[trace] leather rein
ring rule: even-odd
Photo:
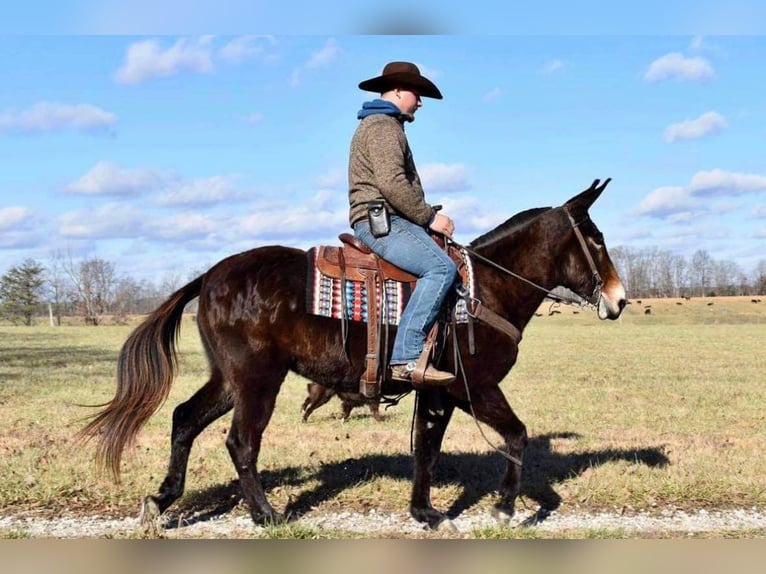
[[[555,302],[583,306],[583,300],[592,306],[597,306],[601,296],[603,282],[587,243],[579,227],[582,222],[576,222],[567,208],[562,208],[569,219],[571,226],[590,268],[594,281],[594,291],[589,297],[573,297],[563,294],[558,294],[522,276],[482,255],[470,248],[459,244],[450,238],[445,238],[445,240],[476,259],[545,293],[547,297],[555,301]],[[457,293],[468,302],[469,315],[472,314],[472,308],[486,309],[479,299],[467,296],[467,291],[462,290]]]
[[[590,297],[577,299],[564,295],[557,295],[550,290],[502,266],[467,247],[458,244],[446,236],[445,240],[469,255],[491,266],[500,271],[524,282],[545,293],[550,298],[560,303],[564,303],[582,305],[583,300],[594,307],[598,305],[601,295],[603,281],[584,237],[579,227],[580,223],[575,221],[568,209],[564,207],[565,212],[571,224],[574,233],[590,267],[594,281],[594,291]],[[467,289],[463,288],[458,290],[458,295],[465,300],[468,313],[471,317],[480,320],[510,336],[517,346],[521,339],[521,332],[505,318],[483,306],[480,300],[469,295]],[[514,456],[492,443],[485,434],[475,414],[461,355],[458,349],[458,344],[455,331],[453,329],[453,346],[455,367],[460,370],[465,386],[466,395],[472,416],[481,435],[492,448],[513,464],[520,468],[524,465],[521,458]],[[469,335],[469,348],[473,355],[473,337]]]

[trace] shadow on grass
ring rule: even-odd
[[[30,369],[65,368],[71,366],[88,366],[96,363],[107,362],[111,364],[116,364],[118,354],[98,347],[70,346],[61,346],[59,340],[48,348],[40,346],[19,346],[9,347],[0,352],[0,361],[4,368],[21,368]],[[3,373],[4,376],[19,378],[17,373]]]
[[[664,467],[670,462],[659,447],[639,449],[610,449],[564,454],[554,452],[551,443],[553,439],[578,438],[577,433],[556,433],[531,438],[525,456],[521,495],[536,502],[540,507],[530,524],[541,521],[561,504],[561,498],[553,487],[558,483],[577,476],[587,469],[614,461],[622,461],[653,467]],[[305,469],[293,467],[260,473],[266,492],[280,485],[296,486],[314,480],[319,484],[290,502],[284,510],[285,515],[295,519],[354,485],[378,476],[410,481],[413,473],[413,461],[411,455],[372,455],[325,464],[313,473],[307,475]],[[481,500],[484,496],[497,490],[505,470],[505,462],[499,454],[441,453],[435,473],[434,486],[453,484],[463,485],[463,491],[446,511],[448,517],[455,518]],[[227,484],[197,492],[183,498],[170,512],[167,528],[175,527],[179,516],[195,516],[182,522],[187,525],[215,518],[231,511],[243,500],[237,480]]]

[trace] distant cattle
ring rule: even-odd
[[[309,383],[307,386],[308,395],[302,406],[302,419],[305,423],[312,412],[329,401],[336,393],[342,404],[342,419],[344,422],[348,419],[353,408],[367,405],[372,415],[377,421],[381,421],[382,417],[379,412],[379,403],[378,399],[368,399],[358,393],[348,392],[337,392],[334,390],[315,383]]]
[[[676,305],[680,305],[679,306],[683,305],[683,303],[679,301],[680,302],[676,302]]]
[[[760,303],[761,301],[761,299],[759,298],[757,299],[751,299],[751,302],[754,303]]]
[[[653,312],[652,311],[651,307],[649,307],[645,309],[644,312],[645,315],[649,315]]]

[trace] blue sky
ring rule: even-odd
[[[522,209],[560,204],[599,177],[614,179],[591,213],[611,246],[656,247],[687,255],[704,248],[716,259],[733,260],[749,273],[766,255],[766,107],[764,70],[766,36],[593,34],[376,36],[343,34],[207,35],[0,34],[0,273],[28,257],[46,261],[55,249],[115,261],[118,272],[152,280],[202,269],[230,254],[263,244],[309,245],[334,242],[347,227],[346,162],[357,109],[371,95],[356,89],[359,81],[377,75],[388,60],[412,60],[442,89],[444,101],[427,100],[407,132],[430,201],[443,204],[456,223],[458,241],[468,242]]]

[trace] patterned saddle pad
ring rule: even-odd
[[[340,247],[317,246],[310,249],[307,254],[308,276],[306,299],[307,313],[337,319],[343,319],[344,300],[348,320],[359,322],[367,322],[369,296],[367,282],[358,273],[364,269],[354,270],[353,258],[347,258],[345,279],[340,276],[337,269],[328,263],[328,259],[337,258],[336,250],[345,249]],[[375,295],[382,323],[392,325],[398,325],[403,311],[415,287],[414,281],[387,278],[383,282],[375,281]],[[462,283],[466,288],[470,297],[475,297],[476,289],[472,263],[467,253],[461,251],[462,261],[458,268]],[[457,322],[466,323],[468,319],[465,300],[458,297],[454,311]]]

